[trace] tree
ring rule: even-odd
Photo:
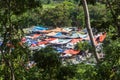
[[[33,55],[33,59],[36,63],[36,67],[37,66],[39,71],[40,71],[41,76],[41,80],[51,80],[49,79],[54,80],[67,80],[71,79],[75,76],[76,72],[76,67],[74,66],[69,65],[65,66],[62,65],[61,60],[59,56],[60,56],[51,46],[47,46],[47,47],[42,49],[38,51],[35,51]]]
[[[49,26],[60,27],[67,26],[71,26],[70,12],[72,12],[72,9],[73,11],[75,5],[70,2],[65,1],[65,2],[59,4],[54,8],[48,9],[43,11],[42,16],[41,14],[42,24],[43,22],[46,27],[46,25]]]
[[[83,6],[85,17],[85,22],[88,33],[89,34],[90,40],[92,44],[94,52],[94,56],[95,56],[97,62],[99,62],[98,55],[97,54],[95,42],[92,31],[90,21],[89,13],[86,0],[82,0]]]
[[[120,51],[120,45],[119,40],[120,40],[119,38],[115,40],[111,40],[109,39],[107,40],[105,46],[104,44],[104,48],[105,58],[104,59],[100,61],[98,65],[92,66],[93,68],[90,69],[85,71],[86,78],[89,78],[86,80],[91,80],[92,77],[92,80],[119,80],[120,78],[119,74],[120,76],[120,67],[119,69],[120,63],[120,53],[119,55]]]
[[[10,80],[14,80],[16,79],[16,75],[14,74],[16,74],[15,70],[19,67],[14,66],[18,64],[15,64],[16,59],[17,59],[23,55],[18,55],[13,53],[16,53],[14,52],[23,54],[27,53],[26,50],[21,51],[21,48],[20,48],[18,48],[17,44],[18,45],[20,46],[19,47],[21,46],[19,44],[20,39],[20,35],[19,37],[21,30],[20,32],[21,28],[21,27],[19,23],[22,20],[17,19],[15,22],[15,24],[12,18],[14,16],[19,16],[26,11],[31,9],[34,8],[38,7],[41,4],[38,1],[34,0],[31,1],[27,0],[18,0],[20,1],[16,0],[1,0],[0,3],[0,21],[1,19],[0,24],[1,24],[0,27],[2,30],[1,32],[3,39],[2,45],[0,47],[3,62],[2,65],[4,65],[4,69],[3,69],[5,72],[3,77],[5,80],[9,79]],[[17,50],[18,52],[15,51]],[[26,57],[22,58],[23,59]],[[19,73],[19,70],[18,71]]]
[[[106,44],[104,44],[104,48],[105,58],[104,58],[102,62],[101,60],[101,63],[98,67],[97,73],[99,73],[95,76],[100,76],[98,77],[104,80],[108,79],[111,80],[119,80],[120,78],[119,74],[120,76],[120,69],[119,68],[120,64],[119,60],[120,62],[120,53],[119,55],[120,51],[120,41],[119,43],[120,38],[115,39],[117,40],[110,40],[108,39]],[[104,73],[104,77],[103,75]]]

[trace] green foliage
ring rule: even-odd
[[[96,74],[100,77],[99,78],[106,80],[110,79],[108,80],[114,80],[112,79],[117,80],[119,80],[120,78],[118,75],[120,75],[120,68],[119,70],[120,62],[120,53],[119,55],[120,51],[120,41],[119,43],[120,39],[118,39],[113,41],[111,40],[109,44],[105,45],[104,48],[105,56],[104,61],[101,61],[103,62],[99,65],[98,70],[98,74]],[[104,73],[105,76],[103,76]]]
[[[120,8],[119,9],[120,5],[120,1],[119,0],[115,1],[117,0],[111,0],[113,1],[106,0],[107,4],[106,6],[108,10],[109,11],[110,11],[112,17],[110,21],[109,20],[107,21],[111,23],[108,24],[111,25],[115,27],[118,34],[116,35],[120,37],[120,18],[119,20],[120,12],[119,14]]]
[[[102,61],[101,60],[99,64],[92,66],[94,65],[90,65],[80,64],[78,66],[78,73],[80,73],[76,75],[77,79],[86,80],[92,80],[90,79],[95,80],[118,80],[120,79],[119,74],[120,76],[120,68],[119,70],[120,64],[120,54],[119,56],[120,50],[120,39],[115,40],[107,41],[108,42],[104,45],[104,49],[105,57]]]
[[[59,54],[54,51],[51,47],[47,47],[38,51],[35,52],[33,56],[33,60],[37,63],[34,67],[27,70],[25,65],[29,59],[29,57],[31,53],[27,48],[23,48],[23,46],[19,45],[19,39],[20,37],[18,28],[19,29],[34,25],[39,25],[41,24],[47,26],[72,26],[83,26],[83,28],[85,24],[84,19],[84,15],[83,11],[82,6],[75,5],[74,3],[78,4],[78,0],[68,0],[65,1],[57,0],[61,2],[59,5],[58,3],[56,4],[52,3],[56,0],[42,0],[45,4],[50,4],[43,6],[43,9],[41,9],[41,5],[35,0],[31,1],[27,0],[23,1],[23,0],[18,1],[16,0],[2,0],[4,1],[0,1],[0,31],[5,34],[1,34],[4,38],[4,43],[0,48],[1,51],[0,56],[0,80],[5,80],[12,79],[11,74],[14,72],[16,80],[79,80],[111,80],[118,80],[120,79],[119,74],[120,76],[120,54],[119,56],[120,50],[120,39],[115,35],[117,34],[116,30],[117,30],[116,24],[117,23],[113,24],[115,20],[116,21],[119,22],[120,16],[119,11],[120,13],[119,6],[119,0],[111,0],[114,2],[111,2],[112,8],[116,16],[114,20],[114,18],[112,14],[111,16],[110,11],[107,11],[104,4],[100,4],[98,3],[93,6],[94,5],[89,5],[89,10],[91,19],[92,27],[95,27],[104,30],[104,29],[108,31],[107,34],[108,34],[104,47],[105,58],[97,65],[92,65],[80,64],[75,66],[73,65],[62,66],[61,61],[59,58]],[[83,43],[78,43],[75,48],[76,49],[81,50],[85,50],[90,49],[88,50],[92,51],[92,49],[91,45],[87,42]],[[6,46],[7,41],[13,44],[15,46],[13,48]],[[107,4],[108,10],[109,8]],[[12,71],[11,69],[13,69],[13,72]]]
[[[108,29],[108,25],[107,21],[111,19],[111,15],[110,14],[106,9],[105,5],[103,4],[97,3],[95,6],[91,5],[89,5],[89,9],[91,21],[91,26],[95,28],[99,31],[104,31]]]
[[[71,16],[72,24],[71,22],[72,26],[82,27],[82,29],[85,25],[85,21],[84,23],[85,19],[84,21],[84,14],[83,9],[80,5],[80,7],[75,7],[75,9],[71,12]]]
[[[68,80],[73,78],[74,77],[75,77],[76,72],[76,68],[73,66],[68,65],[70,66],[64,66],[61,64],[61,60],[60,60],[58,55],[52,48],[48,46],[48,47],[45,48],[40,50],[41,51],[36,51],[33,56],[34,57],[33,60],[37,63],[37,67],[39,68],[41,75],[41,79],[44,80],[51,80],[49,79],[56,80]]]
[[[22,28],[20,28],[22,24],[21,21],[22,20],[21,15],[25,12],[34,8],[38,7],[40,5],[39,1],[33,0],[32,1],[26,0],[25,1],[21,0],[17,1],[18,0],[5,0],[3,1],[4,0],[0,1],[0,21],[1,19],[0,24],[1,24],[0,26],[1,30],[0,32],[2,33],[3,41],[2,45],[0,46],[0,50],[2,57],[2,61],[0,65],[0,67],[1,71],[0,72],[2,72],[4,73],[0,74],[0,78],[6,80],[24,80],[25,77],[23,76],[27,75],[25,73],[26,71],[24,66],[25,64],[28,60],[28,54],[27,54],[29,50],[25,48],[19,44],[20,40],[21,37],[19,33],[21,29]],[[4,68],[1,67],[5,66],[4,67]]]
[[[29,9],[35,8],[35,7],[40,5],[40,2],[35,0],[31,1],[27,0],[23,1],[25,0],[18,0],[20,1],[14,0],[15,1],[11,0],[3,0],[5,1],[1,1],[0,4],[1,6],[0,7],[4,9],[6,12],[7,10],[6,14],[10,14],[9,13],[9,8],[11,12],[10,13],[13,12],[11,13],[17,15],[20,14]]]
[[[0,16],[1,22],[0,20],[1,28],[1,33],[3,29],[4,31],[6,26],[8,27],[12,26],[13,29],[13,25],[16,29],[22,28],[20,27],[24,25],[21,24],[23,24],[24,18],[26,16],[22,17],[24,12],[25,12],[32,9],[37,7],[41,7],[41,4],[39,0],[38,1],[36,0],[31,1],[27,0],[23,1],[25,0],[16,1],[18,0],[3,0],[5,1],[0,1],[0,9],[1,7],[0,12]]]
[[[60,68],[57,75],[57,80],[73,80],[74,76],[75,78],[76,72],[76,66],[72,65],[73,66],[68,65],[70,66],[64,66],[60,67]]]
[[[4,79],[8,78],[9,80],[10,77],[11,71],[10,68],[11,70],[10,66],[10,62],[12,66],[12,69],[14,69],[15,78],[19,80],[19,79],[23,79],[25,77],[22,77],[26,75],[25,72],[26,72],[25,67],[26,61],[28,61],[28,54],[27,54],[29,50],[27,49],[22,48],[19,44],[20,43],[16,43],[14,39],[14,43],[16,44],[14,49],[11,49],[11,54],[5,53],[4,54],[6,55],[2,55],[2,60],[3,60],[1,65],[0,63],[0,73],[1,71],[0,75],[1,77],[0,78],[4,78]]]
[[[48,8],[48,11],[46,7],[44,11],[44,8],[41,16],[42,21],[41,23],[48,26],[71,26],[69,25],[80,27],[82,26],[83,28],[85,25],[84,18],[84,14],[82,6],[75,6],[71,1],[69,2],[65,1],[65,2],[58,4],[56,4],[56,7]],[[91,18],[91,22],[93,26],[98,27],[100,27],[101,28],[99,23],[103,20],[106,21],[106,18],[110,17],[106,15],[108,15],[108,14],[106,10],[105,5],[101,4],[98,4],[97,2],[97,4],[93,6],[94,5],[89,5],[89,9]]]
[[[80,80],[92,80],[90,79],[95,80],[97,79],[95,79],[97,72],[96,74],[96,70],[95,66],[91,65],[87,64],[89,65],[85,64],[81,63],[82,64],[78,64],[77,67],[77,71],[76,78]],[[99,80],[98,78],[97,80]]]
[[[92,46],[90,44],[90,42],[89,44],[86,40],[85,42],[80,42],[76,44],[75,49],[79,50],[83,50],[86,51],[87,50],[92,51]]]
[[[29,10],[23,14],[18,16],[14,15],[12,15],[11,20],[12,20],[11,22],[17,25],[21,25],[21,27],[28,27],[32,25],[41,25],[41,24],[45,26],[56,26],[54,27],[59,26],[59,27],[64,26],[71,26],[84,27],[85,25],[84,18],[84,14],[82,6],[77,6],[73,3],[70,1],[71,2],[65,1],[59,4],[50,4],[46,5],[46,4],[43,5],[43,9],[39,8],[40,7],[30,10]],[[93,6],[94,5],[89,5],[89,9],[90,13],[92,26],[100,29],[105,29],[105,27],[107,28],[107,25],[103,25],[106,23],[107,19],[109,19],[110,16],[108,12],[106,11],[105,6],[106,5],[100,4],[97,3],[97,4]],[[106,22],[103,24],[100,24],[102,23],[100,22]],[[105,26],[104,28],[102,27],[100,27],[102,26],[100,25]],[[15,23],[18,22],[17,24]]]
[[[41,68],[45,70],[48,70],[49,68],[56,67],[60,66],[60,61],[58,57],[58,55],[51,47],[47,47],[42,49],[41,50],[34,53],[34,57],[33,61],[34,59],[36,63],[37,61],[37,65],[40,69]],[[51,64],[52,62],[52,66]]]
[[[119,74],[120,76],[120,68],[119,70],[120,64],[120,54],[119,56],[120,50],[120,39],[115,40],[111,40],[107,39],[110,41],[106,41],[108,42],[104,45],[104,49],[105,57],[102,61],[101,60],[99,64],[95,65],[80,64],[77,66],[78,72],[78,74],[76,74],[76,78],[82,80],[92,80],[90,79],[95,80],[118,80],[120,79]]]
[[[57,4],[44,4],[43,7],[43,9],[55,8]]]
[[[47,9],[43,10],[43,12],[41,16],[42,22],[44,25],[51,26],[59,27],[64,26],[70,26],[71,24],[71,20],[68,18],[70,17],[70,13],[74,8],[74,4],[73,4],[69,2],[65,2],[57,5],[56,6],[55,8]]]

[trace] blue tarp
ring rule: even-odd
[[[65,51],[61,48],[57,47],[56,50],[58,53],[61,53]]]
[[[35,41],[31,41],[32,44],[37,44],[39,42]]]
[[[3,42],[0,42],[0,46],[1,46]]]
[[[84,34],[85,35],[82,34],[79,34],[79,37],[82,38],[86,38],[88,36]]]
[[[86,34],[74,33],[73,33],[71,37],[72,38],[86,38],[88,36]]]
[[[63,33],[59,32],[55,35],[55,37],[59,37],[63,35],[61,34]]]
[[[36,26],[31,30],[34,31],[39,31],[46,30],[49,29],[42,26]]]

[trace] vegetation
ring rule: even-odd
[[[0,48],[0,80],[92,80],[119,80],[120,70],[119,65],[120,67],[120,12],[120,1],[118,0],[111,0],[111,2],[108,0],[103,1],[99,0],[87,0],[88,4],[88,7],[90,15],[90,19],[91,27],[95,28],[99,31],[106,31],[107,33],[107,37],[105,41],[104,40],[103,51],[105,55],[105,58],[103,59],[97,64],[91,65],[93,64],[85,64],[83,63],[75,65],[65,65],[67,66],[62,65],[61,61],[59,58],[59,54],[55,51],[49,46],[45,48],[38,51],[32,52],[25,46],[19,43],[21,38],[24,34],[23,29],[27,27],[30,27],[34,25],[41,25],[49,27],[64,27],[73,26],[81,28],[85,28],[86,27],[84,11],[82,5],[81,0],[28,0],[0,0],[0,35],[3,39],[2,38],[3,42]],[[84,50],[89,49],[90,51],[94,49],[90,46],[88,46],[88,43],[79,43],[76,45],[76,49],[80,49]],[[27,64],[30,60],[33,60],[37,63],[31,68],[27,69]]]

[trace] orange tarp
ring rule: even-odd
[[[51,31],[56,32],[60,32],[64,29],[60,28],[57,27],[56,29],[49,30]]]
[[[103,42],[106,37],[106,33],[103,33],[103,34],[99,36],[99,41],[102,42]]]
[[[50,33],[52,31],[48,30],[44,30],[39,32],[46,33]]]
[[[54,32],[52,32],[50,33],[45,35],[49,36],[53,36],[57,34]]]
[[[70,54],[74,55],[79,53],[81,51],[77,50],[70,49],[66,50],[62,53]]]
[[[80,38],[78,39],[73,39],[72,38],[71,43],[76,43],[83,40],[84,39]]]

